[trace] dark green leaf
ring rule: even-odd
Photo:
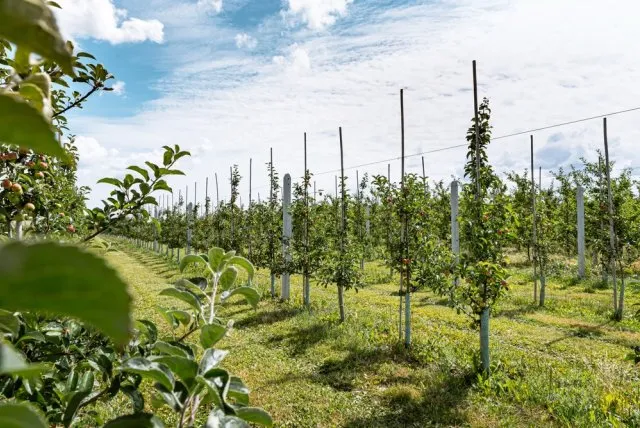
[[[113,185],[117,187],[119,187],[123,186],[123,183],[119,180],[115,178],[106,177],[101,179],[96,183],[104,183]]]
[[[188,353],[181,348],[162,341],[159,341],[154,344],[154,349],[158,352],[169,355],[184,357],[188,357]]]
[[[70,426],[82,401],[91,394],[93,386],[94,378],[93,373],[89,371],[85,373],[80,381],[79,389],[71,395],[64,413],[63,422],[66,428]]]
[[[40,412],[30,405],[25,403],[16,403],[7,402],[0,404],[0,427],[5,428],[48,428],[48,425]]]
[[[226,332],[226,327],[216,324],[208,324],[201,327],[200,341],[201,344],[204,349],[211,348],[220,340],[223,338]]]
[[[180,269],[181,273],[187,266],[191,264],[207,266],[207,262],[201,257],[199,255],[195,255],[191,254],[192,255],[187,255],[180,260]]]
[[[139,173],[144,179],[148,181],[149,179],[149,175],[147,170],[143,168],[138,166],[133,165],[126,168],[128,169]]]
[[[138,414],[144,410],[144,399],[140,391],[136,389],[133,385],[125,385],[121,387],[121,391],[130,398],[132,402],[133,412]]]
[[[105,428],[164,428],[165,426],[163,422],[157,417],[151,414],[141,414],[122,416],[110,421],[102,427]]]
[[[232,398],[238,403],[247,406],[249,403],[249,390],[240,378],[235,376],[231,376],[230,379],[227,397]]]
[[[134,357],[124,362],[121,368],[124,371],[138,374],[144,377],[152,379],[164,386],[167,390],[172,391],[174,386],[174,379],[170,370],[164,365],[150,361],[140,357]]]
[[[183,301],[191,306],[195,310],[200,313],[201,307],[199,299],[193,294],[187,291],[181,290],[174,288],[168,288],[160,292],[160,295],[174,297],[178,299]]]
[[[6,144],[12,144],[31,149],[39,153],[47,154],[62,159],[67,159],[67,154],[56,140],[52,127],[44,116],[20,97],[0,94],[0,141]],[[0,5],[0,9],[2,9],[5,0]],[[0,22],[0,33],[2,25]]]
[[[21,353],[8,343],[0,342],[0,375],[12,375],[24,377],[32,377],[37,375],[46,369],[43,365],[28,364],[26,360]]]
[[[254,277],[254,267],[252,263],[244,257],[238,256],[234,256],[227,261],[228,264],[238,266],[242,268],[246,271],[248,275],[250,280]]]
[[[186,289],[199,296],[204,296],[204,294],[203,290],[206,289],[206,285],[207,283],[205,278],[205,287],[200,287],[192,282],[191,280],[186,279],[182,278],[177,281],[175,285],[178,288],[182,288]]]
[[[235,295],[240,295],[244,296],[247,302],[255,309],[260,301],[260,296],[255,288],[249,287],[240,287],[224,293],[221,296],[221,300],[224,301]]]
[[[12,312],[0,309],[0,331],[4,333],[8,333],[14,336],[17,336],[20,328],[20,323],[18,319]]]
[[[227,266],[224,270],[220,276],[219,281],[219,285],[221,289],[225,291],[231,289],[237,277],[238,273],[237,269],[233,266]]]
[[[40,311],[75,317],[92,325],[111,337],[117,343],[123,345],[128,342],[130,334],[130,317],[131,298],[127,290],[127,286],[113,269],[97,256],[76,247],[44,242],[27,245],[19,242],[11,242],[0,247],[0,301],[5,309],[19,311]]]
[[[166,365],[172,372],[183,380],[188,386],[192,384],[198,371],[198,364],[193,360],[186,357],[171,355],[166,356],[154,356],[150,357],[151,361]]]
[[[172,191],[168,184],[167,184],[165,180],[159,180],[154,184],[153,189],[155,191],[160,190],[164,190],[170,192]]]
[[[243,407],[236,409],[236,415],[240,418],[246,421],[269,427],[273,426],[273,421],[270,415],[265,411],[263,409],[250,407]]]

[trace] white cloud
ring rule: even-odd
[[[112,85],[111,86],[113,90],[112,93],[116,95],[120,96],[125,94],[125,82],[121,81],[117,81]]]
[[[236,46],[241,49],[243,48],[254,49],[257,45],[257,40],[253,37],[249,35],[246,33],[240,33],[235,36],[235,38]]]
[[[113,0],[60,0],[61,9],[55,9],[63,33],[70,38],[90,38],[107,41],[113,44],[150,41],[162,43],[164,39],[164,25],[156,19],[145,20],[137,18],[127,18],[128,12],[123,9],[117,9]]]
[[[320,30],[335,23],[336,19],[346,15],[348,5],[354,2],[352,0],[287,0],[288,8],[284,13],[293,16],[305,23],[310,29],[316,30]]]
[[[279,55],[273,57],[273,62],[278,65],[286,67],[286,69],[297,74],[311,69],[311,62],[308,51],[304,47],[294,44],[287,48],[287,56]]]
[[[190,50],[194,44],[179,44],[171,52],[174,70],[160,82],[151,82],[159,91],[159,98],[142,106],[137,114],[123,118],[91,117],[88,109],[71,122],[73,132],[97,139],[102,145],[126,153],[135,142],[139,162],[163,144],[178,144],[197,153],[199,164],[184,158],[179,165],[189,176],[171,178],[180,189],[197,181],[200,198],[205,178],[218,174],[222,199],[228,195],[229,165],[239,164],[242,176],[241,193],[247,196],[249,158],[253,158],[253,196],[268,194],[265,163],[273,146],[275,164],[282,177],[288,171],[294,178],[302,176],[302,134],[308,132],[309,165],[319,188],[333,192],[334,171],[339,167],[337,129],[343,127],[346,167],[397,157],[400,153],[399,89],[405,87],[406,152],[415,153],[463,143],[473,110],[471,86],[471,59],[478,59],[479,95],[491,98],[495,136],[637,106],[640,90],[636,82],[640,67],[640,57],[628,48],[630,39],[640,37],[635,18],[640,12],[640,5],[630,0],[621,0],[601,9],[595,0],[539,0],[447,0],[443,3],[411,4],[375,12],[364,2],[355,2],[340,34],[320,33],[309,38],[306,30],[273,43],[273,52],[248,57],[233,49],[207,59],[175,55]],[[534,133],[537,162],[550,170],[576,162],[583,155],[592,160],[602,144],[601,119]],[[609,124],[611,158],[621,166],[640,166],[638,116],[638,112],[610,117]],[[528,166],[528,135],[496,140],[490,146],[490,159],[498,171],[522,170]],[[425,155],[426,171],[431,178],[450,181],[452,175],[461,176],[465,158],[465,147]],[[386,173],[386,162],[361,168],[359,172]],[[127,164],[118,157],[102,161],[120,172]],[[408,171],[421,172],[420,156],[407,159]],[[399,162],[391,161],[392,179],[398,180]],[[272,45],[259,32],[261,48]],[[561,132],[564,138],[558,142],[547,138]],[[522,28],[545,28],[545,32],[528,32]],[[82,184],[92,185],[89,175],[82,175]],[[81,164],[83,174],[96,174]],[[356,172],[348,170],[352,186]],[[101,198],[99,188],[92,200]],[[233,40],[235,30],[226,39]]]
[[[198,7],[203,9],[212,11],[216,13],[220,13],[222,11],[223,7],[223,0],[198,0],[197,5]]]

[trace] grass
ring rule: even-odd
[[[252,404],[268,409],[279,427],[321,427],[534,426],[640,426],[640,377],[636,366],[625,360],[631,346],[640,344],[640,322],[627,317],[620,323],[610,321],[611,292],[560,278],[548,280],[547,307],[540,308],[532,303],[531,273],[523,262],[512,268],[511,291],[494,311],[491,323],[491,352],[493,371],[491,378],[478,377],[476,368],[478,335],[465,316],[456,314],[441,298],[425,291],[413,294],[413,345],[408,351],[399,343],[397,322],[398,302],[396,282],[385,268],[371,262],[365,267],[371,283],[361,290],[346,292],[347,322],[338,323],[336,287],[326,288],[312,284],[312,309],[302,309],[301,279],[293,276],[291,303],[272,300],[267,294],[269,280],[267,272],[258,272],[257,283],[266,295],[257,310],[230,301],[219,314],[235,321],[236,330],[220,344],[230,351],[224,366],[241,377],[251,389]],[[136,307],[135,318],[149,318],[164,327],[153,306],[170,304],[157,293],[179,277],[176,264],[150,252],[122,244],[119,251],[105,255],[130,285]],[[628,307],[640,300],[633,288],[628,293]]]

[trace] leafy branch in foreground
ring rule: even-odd
[[[102,201],[104,206],[100,208],[95,208],[88,211],[93,232],[84,238],[85,243],[124,219],[131,219],[138,218],[146,220],[151,219],[150,213],[144,207],[148,205],[158,206],[158,202],[152,193],[156,191],[172,191],[165,179],[169,175],[185,175],[182,171],[172,168],[180,158],[191,155],[188,151],[183,151],[176,144],[174,147],[164,146],[163,167],[147,161],[145,167],[133,165],[126,168],[137,173],[140,177],[135,177],[131,174],[126,174],[123,180],[107,177],[97,182],[113,185],[115,187],[110,193],[110,197]]]

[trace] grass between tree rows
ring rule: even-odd
[[[231,351],[223,365],[242,378],[251,389],[252,404],[263,407],[271,413],[278,427],[300,427],[553,426],[640,426],[640,406],[639,374],[632,362],[624,360],[634,346],[640,344],[640,323],[630,318],[618,323],[610,321],[611,291],[595,289],[588,284],[565,285],[576,281],[549,281],[546,307],[542,309],[532,303],[531,271],[523,267],[511,269],[510,291],[494,311],[491,322],[491,351],[493,374],[487,380],[476,375],[478,335],[466,318],[445,305],[447,301],[427,292],[413,293],[413,345],[408,351],[399,343],[397,281],[375,262],[366,265],[367,288],[346,292],[347,322],[339,324],[336,288],[312,285],[312,308],[302,309],[301,278],[292,277],[292,302],[282,303],[268,296],[269,272],[259,271],[256,283],[265,293],[257,311],[233,301],[220,310],[221,317],[235,320],[235,331],[218,345]],[[156,294],[180,277],[175,262],[126,244],[118,244],[119,251],[106,254],[108,260],[131,286],[137,318],[153,319],[168,335],[172,333],[153,307],[168,303]],[[637,290],[629,288],[629,307],[638,300]]]

